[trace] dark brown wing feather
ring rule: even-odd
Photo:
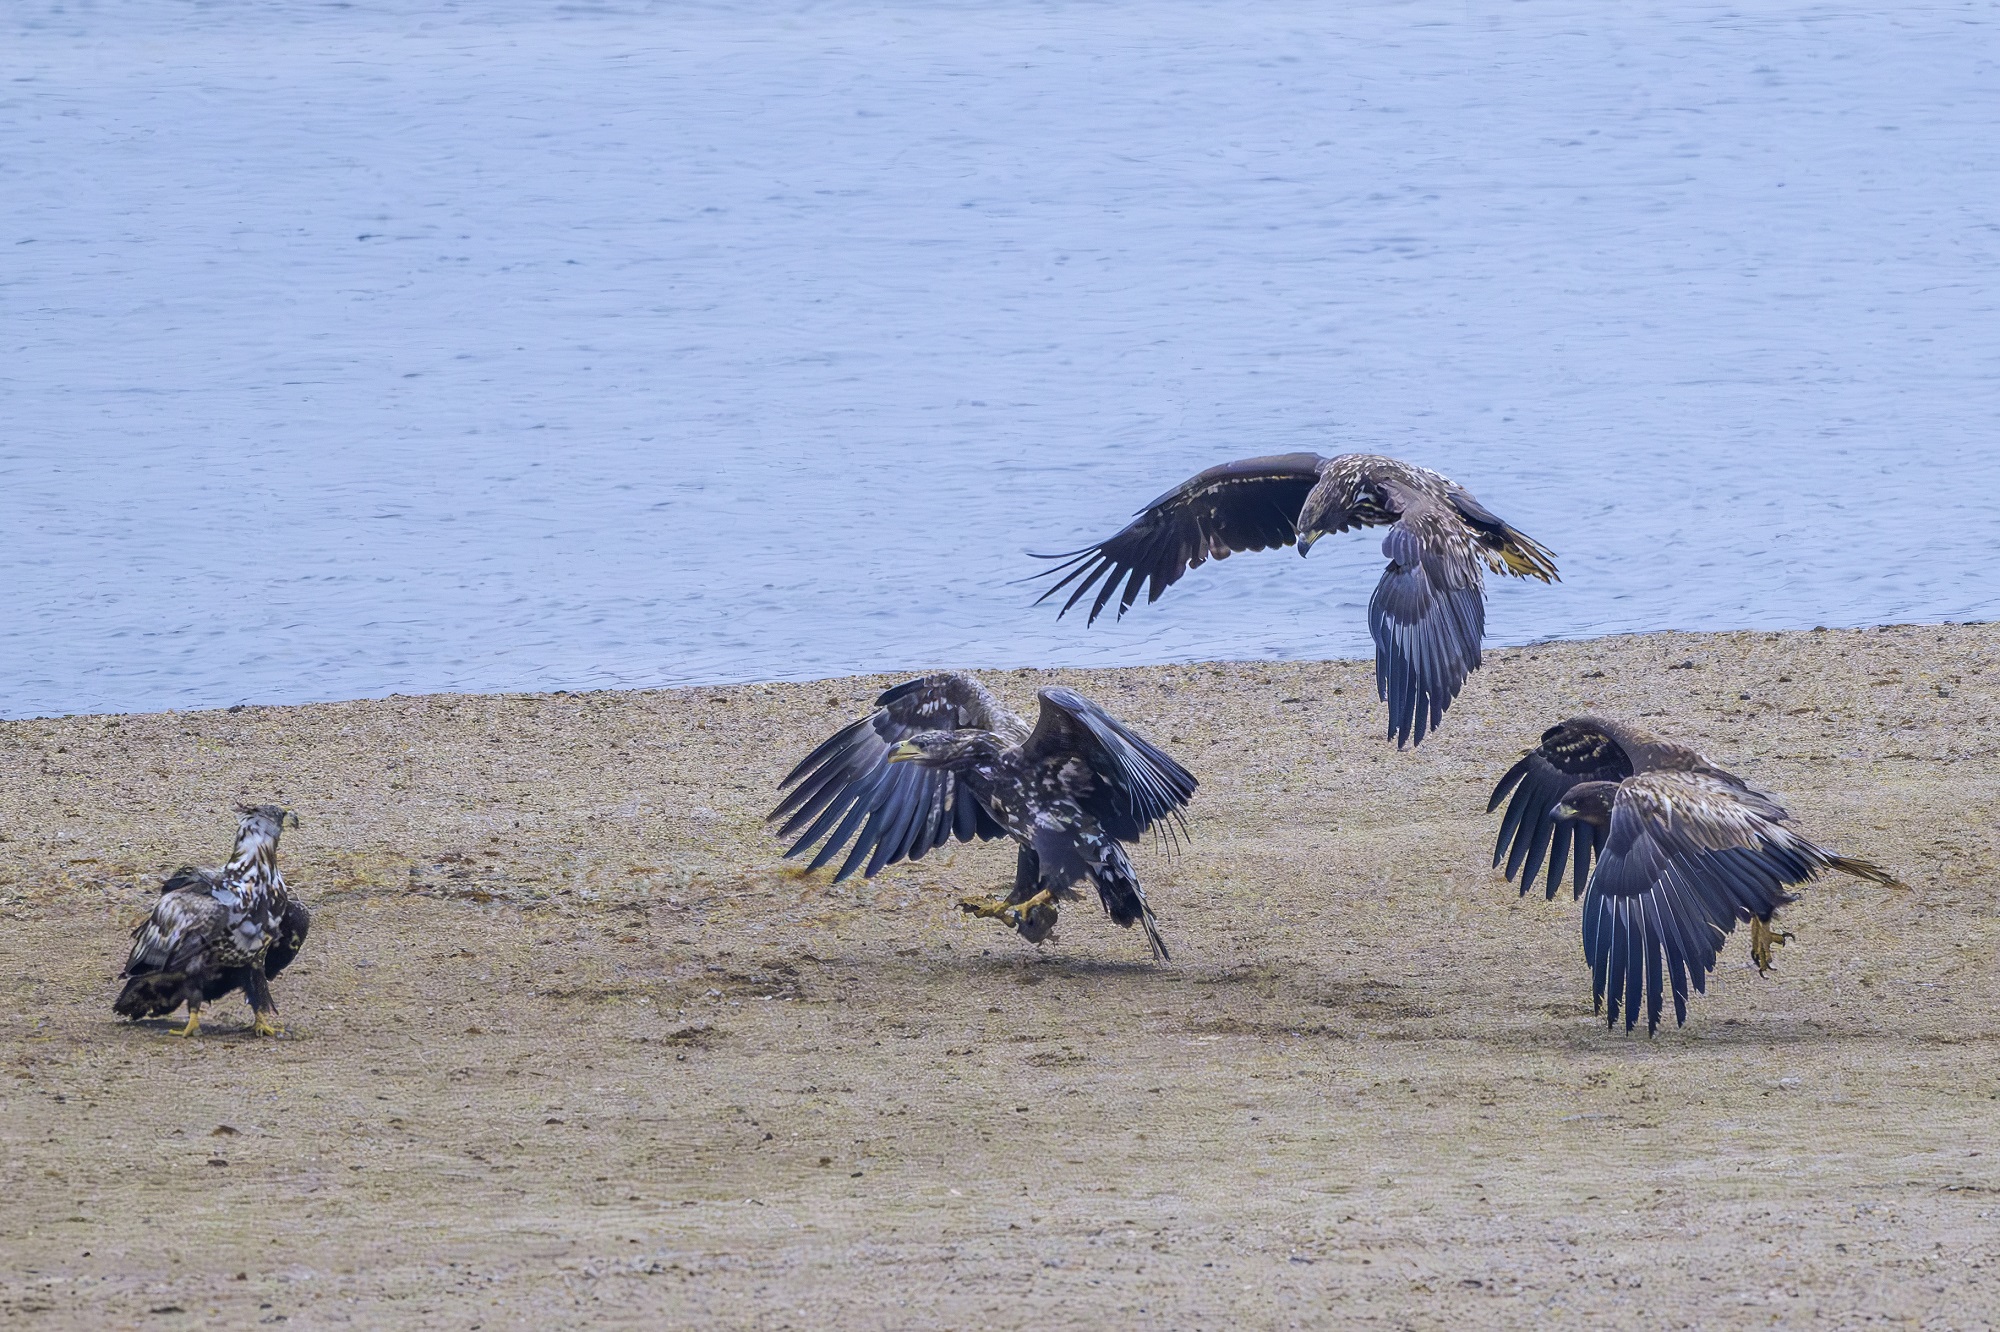
[[[790,859],[825,838],[808,869],[817,869],[837,856],[852,837],[854,846],[836,875],[836,882],[860,871],[868,878],[901,859],[917,859],[949,839],[996,838],[1005,832],[950,771],[914,763],[890,763],[887,753],[901,741],[927,731],[988,730],[1017,741],[1027,730],[1025,723],[999,705],[975,679],[954,673],[940,673],[909,681],[879,695],[873,712],[847,725],[805,757],[779,784],[790,790],[767,818],[784,821],[778,835],[800,834],[785,854]]]
[[[1506,860],[1505,876],[1511,882],[1519,872],[1521,894],[1526,894],[1546,858],[1548,867],[1546,898],[1554,899],[1574,845],[1573,896],[1580,896],[1588,879],[1592,855],[1601,839],[1586,823],[1556,820],[1554,810],[1573,787],[1589,781],[1622,781],[1635,773],[1634,761],[1615,729],[1593,717],[1570,718],[1545,731],[1537,748],[1530,750],[1501,777],[1489,801],[1489,814],[1512,793],[1496,842],[1493,863],[1497,867]]]
[[[1057,580],[1037,598],[1037,604],[1074,584],[1058,618],[1097,588],[1087,620],[1093,623],[1115,594],[1119,599],[1119,617],[1134,604],[1143,583],[1152,602],[1191,568],[1232,553],[1293,545],[1300,508],[1317,481],[1321,457],[1310,452],[1240,460],[1208,469],[1147,505],[1126,528],[1104,541],[1076,551],[1041,558],[1064,561],[1045,574]]]
[[[227,928],[226,911],[199,886],[162,893],[148,919],[134,931],[134,943],[121,977],[126,982],[113,1008],[122,1015],[135,1018],[165,1014],[192,998],[199,1001],[205,979],[211,974],[210,960],[215,945]]]
[[[1041,712],[1035,728],[1021,748],[1029,762],[1060,763],[1073,758],[1081,761],[1092,777],[1085,789],[1074,792],[1080,804],[1112,838],[1132,843],[1161,820],[1173,820],[1167,826],[1170,835],[1186,831],[1178,816],[1197,788],[1197,780],[1169,756],[1133,732],[1094,703],[1068,689],[1059,687],[1040,690]]]
[[[1459,693],[1470,672],[1480,666],[1484,620],[1484,592],[1478,564],[1472,557],[1461,523],[1430,501],[1410,505],[1390,528],[1381,547],[1389,562],[1369,603],[1368,620],[1376,652],[1378,694],[1389,706],[1388,736],[1398,744],[1421,743]]]
[[[1745,919],[1764,918],[1794,898],[1784,890],[1837,866],[1833,856],[1770,820],[1759,800],[1746,799],[1738,787],[1706,773],[1659,772],[1637,776],[1620,787],[1599,863],[1589,881],[1582,912],[1584,954],[1592,969],[1594,999],[1614,1025],[1622,1007],[1627,1031],[1634,1027],[1643,1001],[1649,1034],[1658,1028],[1665,989],[1671,989],[1677,1023],[1684,1023],[1689,985],[1701,993],[1726,935]]]

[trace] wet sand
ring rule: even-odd
[[[2000,982],[1993,903],[2000,768],[1993,739],[2000,629],[1982,625],[1789,634],[1655,635],[1493,652],[1433,741],[1404,754],[1385,744],[1365,663],[1253,663],[985,676],[1017,708],[1059,680],[1135,723],[1201,777],[1187,850],[1136,854],[1176,960],[1152,966],[1142,938],[1077,905],[1040,950],[951,906],[1011,878],[1011,848],[969,845],[842,886],[787,872],[761,822],[779,774],[891,679],[630,693],[404,698],[326,706],[0,723],[0,963],[12,1009],[0,1089],[0,1320],[14,1326],[792,1327],[1841,1325],[1990,1326],[2000,1303]],[[1844,879],[1813,885],[1782,919],[1799,936],[1760,979],[1739,932],[1685,1028],[1632,1038],[1593,1019],[1574,902],[1521,898],[1490,869],[1492,781],[1547,723],[1585,709],[1639,719],[1784,796],[1810,835],[1898,871],[1909,894]],[[318,913],[306,955],[275,984],[288,1036],[259,1041],[232,997],[192,1042],[111,1015],[128,929],[173,867],[222,855],[239,798],[282,799],[303,815],[281,853],[288,879]]]

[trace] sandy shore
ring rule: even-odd
[[[1142,938],[1076,907],[1041,951],[950,905],[1011,875],[1011,849],[974,845],[840,887],[786,873],[760,821],[779,774],[890,679],[635,693],[398,699],[319,706],[0,724],[0,965],[11,1001],[1,1093],[0,1321],[25,1327],[370,1326],[1089,1326],[1991,1324],[2000,1305],[2000,980],[1993,904],[2000,769],[1994,739],[2000,627],[1951,626],[1792,634],[1660,635],[1494,652],[1434,740],[1412,754],[1384,745],[1368,666],[1343,662],[988,674],[1016,707],[1061,680],[1136,723],[1201,777],[1188,851],[1137,856],[1177,961],[1152,967]],[[1808,832],[1901,873],[1908,896],[1845,880],[1808,889],[1773,978],[1756,976],[1740,935],[1686,1028],[1633,1039],[1593,1021],[1573,902],[1521,899],[1487,867],[1495,825],[1483,805],[1496,774],[1553,719],[1585,709],[1641,719],[1785,796]],[[127,931],[168,869],[224,851],[240,797],[283,799],[305,819],[283,846],[288,879],[318,910],[308,954],[277,985],[289,1039],[255,1041],[234,998],[193,1043],[110,1014]]]

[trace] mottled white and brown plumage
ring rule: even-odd
[[[1665,987],[1671,989],[1677,1024],[1685,1022],[1688,987],[1703,993],[1724,938],[1742,921],[1751,923],[1753,962],[1768,972],[1771,948],[1791,937],[1772,930],[1772,915],[1795,898],[1785,890],[1833,870],[1900,887],[1889,873],[1866,861],[1839,855],[1799,835],[1778,800],[1685,747],[1622,723],[1584,715],[1553,726],[1500,780],[1489,802],[1489,813],[1512,794],[1496,843],[1494,862],[1526,892],[1546,860],[1546,895],[1553,899],[1568,865],[1574,894],[1583,896],[1582,933],[1596,1001],[1614,1024],[1622,1006],[1627,1030],[1634,1028],[1643,994],[1649,1035],[1659,1024]]]
[[[948,841],[1010,837],[1019,844],[1015,883],[1005,900],[959,903],[974,914],[1000,919],[1033,942],[1046,938],[1056,924],[1056,900],[1077,898],[1073,885],[1088,879],[1116,924],[1142,924],[1156,958],[1169,957],[1151,909],[1122,846],[1160,825],[1171,837],[1197,782],[1180,765],[1086,699],[1063,687],[1040,690],[1040,716],[1032,729],[970,676],[942,672],[906,682],[879,695],[874,711],[843,728],[802,760],[780,784],[790,790],[769,817],[781,821],[780,836],[798,836],[785,855],[794,857],[824,840],[808,868],[829,864],[852,841],[835,881],[859,871],[867,878],[902,859],[914,860]]]
[[[310,926],[310,913],[289,892],[275,862],[279,838],[285,823],[297,826],[297,816],[278,805],[240,806],[239,828],[229,862],[218,869],[183,868],[168,878],[149,918],[134,931],[135,940],[122,976],[127,982],[115,1005],[116,1012],[133,1019],[169,1015],[185,1002],[189,1020],[176,1034],[196,1034],[201,1006],[242,988],[252,1007],[256,1034],[278,1034],[272,1016],[277,1010],[268,982],[298,954]]]
[[[1087,618],[1092,623],[1116,596],[1120,616],[1134,604],[1143,585],[1151,603],[1194,566],[1238,552],[1297,544],[1302,556],[1323,536],[1365,526],[1390,526],[1382,546],[1389,563],[1370,601],[1368,619],[1376,650],[1378,694],[1389,706],[1388,735],[1399,744],[1422,742],[1480,663],[1485,610],[1482,568],[1550,582],[1558,577],[1551,553],[1500,519],[1452,480],[1427,469],[1377,455],[1295,453],[1233,462],[1206,470],[1147,505],[1123,530],[1103,542],[1056,557],[1055,581],[1038,601],[1071,587],[1063,614],[1097,588]]]

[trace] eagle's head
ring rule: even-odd
[[[285,827],[297,828],[301,824],[296,813],[280,805],[266,803],[254,805],[244,804],[236,806],[242,828],[247,831],[255,825],[262,825],[267,834],[275,838]]]
[[[1570,789],[1553,811],[1558,819],[1580,821],[1601,828],[1608,828],[1620,783],[1608,781],[1594,781],[1582,783]]]
[[[989,757],[998,750],[998,738],[989,732],[969,730],[957,731],[933,731],[920,733],[904,740],[889,750],[888,759],[892,762],[915,762],[928,767],[954,767]]]
[[[1306,556],[1313,544],[1330,530],[1329,521],[1335,510],[1340,507],[1336,502],[1338,496],[1334,487],[1321,483],[1309,493],[1295,522],[1297,548],[1301,557]]]

